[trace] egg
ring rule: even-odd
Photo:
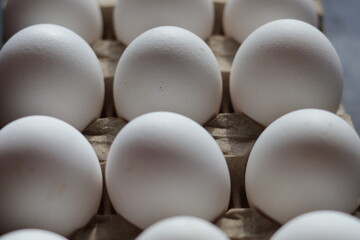
[[[315,2],[311,0],[247,0],[228,0],[225,6],[223,14],[223,26],[225,35],[231,37],[241,44],[252,32],[262,25],[275,20],[284,19],[297,19],[309,23],[315,27],[318,26],[318,19],[314,3]]]
[[[187,215],[201,218],[211,221],[220,216],[228,207],[230,195],[230,179],[228,167],[220,148],[208,132],[201,126],[192,120],[179,114],[167,112],[153,112],[138,117],[127,124],[116,137],[110,149],[106,166],[106,186],[111,201],[116,211],[130,222],[142,229],[146,228],[156,222],[169,217],[181,215]]]
[[[211,36],[215,19],[215,12],[213,4],[211,0],[181,0],[140,0],[136,1],[130,0],[117,0],[113,15],[113,22],[115,34],[118,40],[127,45],[142,33],[155,27],[164,26],[175,26],[184,28],[194,33],[204,40]]]
[[[301,214],[318,210],[333,210],[351,213],[355,212],[360,203],[360,140],[355,130],[341,118],[330,112],[317,109],[305,109],[292,112],[283,116],[275,121],[265,129],[256,142],[249,156],[245,174],[245,184],[247,196],[250,206],[259,210],[276,221],[282,224]]]
[[[264,25],[253,32],[240,47],[235,56],[230,75],[230,96],[235,111],[244,113],[261,124],[266,126],[284,114],[300,109],[309,108],[317,108],[329,111],[336,112],[339,106],[342,94],[343,84],[341,63],[338,54],[326,36],[314,27],[304,22],[296,20],[278,20]]]
[[[114,80],[113,92],[116,111],[119,116],[127,120],[131,120],[136,117],[149,112],[160,111],[169,111],[178,113],[186,116],[196,121],[201,124],[205,123],[216,116],[219,111],[222,95],[222,79],[218,64],[214,55],[211,50],[204,41],[192,33],[184,29],[176,27],[159,27],[150,30],[137,37],[126,49],[121,57],[116,69]]]
[[[5,126],[0,132],[0,234],[24,228],[38,228],[43,229],[67,236],[87,224],[90,219],[97,213],[102,195],[102,175],[100,165],[96,155],[90,144],[82,134],[70,125],[60,120],[46,116],[29,116],[17,120]]]
[[[40,24],[28,27],[15,34],[3,47],[0,52],[0,98],[0,127],[18,118],[31,115],[49,115],[64,120],[80,130],[85,129],[88,125],[99,117],[103,106],[105,92],[103,76],[100,64],[94,52],[84,40],[72,31],[60,26],[49,24]]]
[[[62,236],[45,230],[35,229],[21,229],[23,230],[18,230],[4,235],[0,237],[0,240],[68,240]]]
[[[162,220],[152,225],[139,235],[135,240],[167,240],[171,239],[176,240],[205,240],[209,239],[216,240],[229,240],[229,238],[218,228],[214,225],[202,219],[193,217],[185,216],[179,216]]]
[[[270,240],[305,240],[317,240],[321,239],[332,240],[351,240],[360,239],[360,220],[353,216],[339,212],[333,211],[318,211],[314,212],[308,213],[295,218],[286,224],[275,233]]]
[[[63,26],[70,29],[78,34],[90,44],[91,44],[100,39],[102,34],[102,18],[99,6],[96,0],[61,0],[8,0],[4,12],[4,31],[5,39],[8,39],[17,32],[26,27],[37,24],[54,24]]]

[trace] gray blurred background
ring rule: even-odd
[[[343,1],[339,0],[322,0],[324,11],[325,23],[324,21],[326,35],[327,35],[335,47],[343,63],[344,75],[344,82],[343,103],[348,114],[350,114],[357,130],[360,134],[360,16],[359,12],[360,8],[360,0],[347,0]]]
[[[359,12],[360,8],[360,0],[348,0],[344,1],[338,0],[322,0],[324,8],[324,23],[326,35],[328,36],[338,52],[343,64],[344,74],[344,86],[343,99],[342,101],[345,107],[346,112],[350,114],[357,130],[360,134],[360,52],[360,16]],[[0,34],[2,40],[2,14],[0,10]],[[2,4],[2,0],[0,0],[0,4]]]

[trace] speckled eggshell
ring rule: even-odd
[[[313,0],[228,0],[225,6],[223,14],[223,24],[225,35],[234,38],[237,42],[242,43],[246,38],[252,32],[262,25],[275,20],[284,19],[297,19],[308,23],[316,27],[318,26],[318,19]]]
[[[63,27],[50,24],[41,24],[28,27],[15,34],[3,47],[0,52],[0,127],[18,118],[30,115],[49,115],[64,120],[78,129],[82,130],[99,117],[103,106],[105,90],[103,76],[100,64],[95,54],[88,44],[75,33]]]
[[[70,29],[78,34],[90,44],[91,44],[100,39],[103,31],[102,18],[99,6],[96,0],[14,0],[8,0],[4,12],[4,31],[5,39],[8,39],[17,32],[26,27],[37,24],[54,24],[63,26]]]
[[[360,220],[354,216],[339,212],[333,211],[316,211],[310,213],[304,214],[295,218],[286,224],[275,233],[270,240],[317,240],[355,240],[360,239]]]
[[[67,239],[55,233],[44,230],[36,229],[21,229],[23,230],[19,230],[11,232],[0,237],[0,240],[67,240]]]
[[[45,229],[62,235],[68,236],[76,230],[86,225],[97,212],[99,207],[102,194],[102,174],[98,159],[90,144],[83,135],[70,125],[60,120],[45,116],[29,116],[15,121],[4,127],[0,132],[0,234],[24,228],[36,228]]]
[[[256,30],[246,39],[237,52],[233,63],[230,75],[230,93],[233,106],[236,112],[242,112],[258,122],[266,126],[284,114],[295,110],[307,108],[317,108],[336,112],[339,106],[342,94],[343,85],[341,64],[338,54],[328,39],[316,28],[304,22],[296,20],[278,20],[264,25]]]
[[[193,217],[185,216],[179,216],[162,220],[152,225],[139,235],[136,240],[175,240],[209,240],[207,239],[216,240],[229,240],[225,234],[218,228],[214,225],[209,222],[202,219]]]
[[[335,210],[350,213],[355,212],[360,203],[360,140],[355,130],[347,123],[335,114],[320,109],[304,109],[287,114],[275,121],[265,129],[256,142],[249,157],[245,174],[246,193],[250,206],[257,209],[282,224],[301,214],[318,210]]]
[[[152,28],[162,26],[175,26],[184,28],[192,32],[205,40],[211,35],[215,19],[215,13],[213,4],[211,0],[157,0],[117,0],[113,18],[115,34],[118,40],[127,45],[142,33]]]
[[[114,82],[114,100],[117,113],[120,117],[130,120],[142,114],[157,111],[169,111],[178,113],[191,118],[201,124],[205,124],[207,121],[216,116],[219,111],[222,95],[222,79],[218,64],[214,55],[206,43],[192,33],[184,29],[176,27],[159,27],[149,30],[141,35],[129,45],[123,54],[119,62],[115,73]]]
[[[187,215],[202,218],[210,221],[214,220],[226,211],[229,203],[230,193],[230,179],[228,167],[220,148],[208,132],[201,126],[192,120],[179,114],[167,112],[155,112],[143,115],[128,123],[115,138],[108,155],[106,169],[106,184],[110,199],[116,211],[126,219],[140,228],[145,229],[156,222],[169,217],[181,215]]]

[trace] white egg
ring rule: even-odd
[[[228,240],[230,239],[218,228],[214,225],[209,222],[202,219],[193,217],[185,216],[179,216],[162,220],[152,225],[139,235],[136,240],[175,240]]]
[[[233,38],[240,43],[244,41],[248,35],[262,25],[275,20],[284,19],[297,19],[308,23],[314,26],[318,26],[318,19],[313,0],[228,0],[225,6],[223,14],[223,23],[224,31],[226,35]]]
[[[352,213],[359,207],[360,201],[360,140],[355,130],[341,118],[332,113],[323,110],[313,109],[304,109],[287,114],[275,121],[265,129],[256,142],[249,157],[246,169],[245,177],[246,193],[251,207],[258,209],[266,215],[280,223],[284,223],[301,214],[312,211],[321,210],[334,210]]]
[[[113,18],[115,34],[118,40],[126,44],[127,45],[142,33],[152,28],[162,26],[175,26],[184,28],[194,33],[203,39],[207,39],[212,33],[215,17],[214,7],[211,0],[157,0],[117,0]]]
[[[23,230],[19,230],[8,233],[0,237],[0,240],[68,240],[62,236],[55,233],[44,230],[36,229],[21,229]]]
[[[212,221],[221,215],[227,209],[230,195],[230,177],[226,161],[217,143],[205,129],[190,119],[178,114],[167,112],[156,112],[143,115],[135,119],[126,125],[116,137],[109,151],[106,168],[106,185],[112,203],[116,211],[130,222],[143,229],[158,221],[169,217],[181,215],[189,215]]]
[[[50,24],[41,24],[28,27],[15,34],[3,47],[0,52],[0,98],[0,127],[18,118],[30,115],[49,115],[64,120],[78,129],[82,130],[99,117],[102,109],[105,93],[103,76],[100,64],[95,54],[88,44],[75,33],[63,27]]]
[[[67,123],[51,117],[43,116],[29,116],[15,121],[4,127],[0,132],[0,234],[23,228],[41,228],[67,236],[79,228],[84,226],[98,211],[102,193],[102,175],[100,165],[96,155],[90,144],[81,133]]]
[[[37,24],[54,24],[63,26],[70,29],[78,34],[90,44],[101,38],[102,32],[102,18],[99,6],[96,0],[46,0],[7,0],[6,7],[4,13],[4,31],[5,39],[8,39],[17,32],[26,27]]]
[[[278,20],[261,26],[249,36],[240,47],[235,57],[230,74],[230,92],[232,103],[236,112],[242,112],[258,122],[266,126],[279,117],[291,111],[307,108],[317,108],[334,112],[338,109],[341,99],[343,84],[341,63],[336,51],[324,34],[314,27],[304,22],[296,20]]]
[[[316,211],[310,213],[304,214],[295,218],[287,223],[274,234],[270,240],[339,240],[355,240],[360,239],[360,220],[353,216],[344,213],[333,211]]]
[[[150,30],[142,34],[127,47],[120,60],[117,67],[114,79],[114,100],[117,113],[120,117],[130,120],[138,116],[149,112],[158,111],[169,111],[178,113],[186,116],[196,121],[201,124],[205,124],[207,121],[216,116],[219,111],[222,95],[222,82],[221,75],[218,64],[214,55],[206,43],[192,33],[184,29],[176,27],[159,27]]]

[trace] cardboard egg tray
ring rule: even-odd
[[[217,58],[222,74],[224,90],[222,105],[218,116],[203,127],[211,134],[220,146],[228,164],[231,178],[231,198],[228,211],[221,217],[214,222],[218,226],[233,240],[267,240],[281,226],[255,210],[248,208],[246,197],[244,180],[246,163],[251,150],[256,140],[265,128],[243,114],[233,114],[229,94],[229,76],[232,62],[239,45],[233,40],[222,35],[222,13],[226,0],[213,0],[216,12],[216,21],[214,25],[214,35],[209,38],[207,42]],[[112,86],[115,70],[119,59],[126,46],[114,40],[112,25],[112,11],[116,0],[98,0],[101,7],[104,19],[104,35],[103,40],[97,42],[93,46],[103,69],[106,86],[106,92],[104,108],[101,117],[86,129],[83,133],[92,145],[99,159],[104,174],[107,155],[111,144],[118,132],[126,125],[126,121],[116,117],[112,95]],[[102,201],[98,214],[84,227],[75,232],[71,238],[73,240],[108,240],[112,239],[133,240],[142,231],[124,219],[114,211],[104,185]],[[352,126],[351,118],[345,112],[341,106],[337,114],[343,118]],[[314,0],[321,24],[323,12],[320,0]],[[360,211],[355,214],[360,217]]]

